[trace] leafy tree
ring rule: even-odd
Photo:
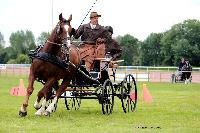
[[[17,64],[15,59],[11,59],[6,63],[9,64]]]
[[[25,47],[28,51],[25,53],[24,54],[30,53],[29,52],[29,51],[36,48],[35,39],[34,34],[30,31],[27,30],[25,33],[25,38],[24,42],[25,40],[24,45]]]
[[[5,43],[3,35],[2,35],[0,31],[0,64],[4,63],[4,56],[5,56],[4,51],[3,48],[4,50],[4,45]]]
[[[32,32],[27,30],[28,31],[23,32],[25,31],[18,31],[16,32],[11,34],[10,38],[10,42],[11,46],[17,54],[17,55],[20,54],[28,54],[29,50],[34,49],[36,48],[34,36]]]
[[[200,21],[198,20],[192,20],[188,19],[190,20],[186,20],[182,23],[177,24],[173,26],[172,27],[170,30],[165,32],[163,37],[161,40],[162,47],[161,52],[164,56],[163,64],[168,65],[176,65],[179,58],[179,61],[181,57],[183,57],[188,58],[193,65],[198,66],[200,65]]]
[[[121,39],[120,44],[121,46],[123,51],[122,52],[122,57],[120,58],[124,59],[124,61],[122,65],[137,65],[139,64],[138,55],[139,55],[138,52],[138,41],[139,43],[138,39],[137,39],[132,36],[128,34],[126,35],[124,35]]]
[[[48,32],[42,32],[38,38],[37,39],[37,44],[39,45],[44,44],[49,37],[50,37],[50,33]]]
[[[4,64],[5,62],[4,61],[5,53],[3,49],[4,48],[0,48],[0,64]]]
[[[114,38],[112,39],[114,39],[118,42],[120,43],[122,38],[122,36],[118,35],[120,36],[118,36]]]
[[[174,43],[172,39],[170,38],[174,38],[176,36],[175,32],[173,32],[172,30],[170,31],[165,32],[163,37],[161,39],[161,53],[164,57],[163,61],[162,62],[163,65],[170,65],[174,64],[172,62],[174,52],[173,52],[171,47]]]
[[[10,47],[6,47],[3,51],[3,63],[7,63],[10,59],[16,59],[17,55],[17,54],[11,46]]]
[[[29,59],[28,55],[20,54],[17,56],[16,63],[19,64],[27,64],[31,63],[30,58]]]
[[[186,39],[181,39],[177,41],[176,45],[174,45],[173,44],[172,49],[174,52],[174,65],[178,65],[178,62],[180,62],[180,57],[184,57],[188,59],[190,61],[194,60],[192,58],[197,55],[200,54],[198,49],[195,47],[190,45],[188,40]]]
[[[3,48],[5,44],[4,37],[0,31],[0,49],[4,49]]]
[[[152,65],[156,66],[161,65],[161,61],[163,57],[160,52],[161,46],[160,41],[163,35],[162,33],[156,34],[158,33],[151,33],[143,43],[141,43],[140,56],[140,64],[143,65],[148,65],[152,66]]]

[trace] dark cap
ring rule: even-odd
[[[97,17],[101,17],[101,15],[100,15],[96,12],[91,12],[90,17],[91,18]]]
[[[110,26],[106,26],[105,28],[107,31],[112,33],[113,35],[113,28]]]

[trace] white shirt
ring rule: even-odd
[[[94,29],[95,29],[96,25],[94,25],[90,23],[91,28]]]

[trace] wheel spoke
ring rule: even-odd
[[[77,97],[77,92],[75,91],[73,91],[69,93],[68,91],[68,96],[67,96],[65,91],[64,97],[65,96],[69,98],[65,98],[65,103],[67,110],[70,110],[74,108],[74,110],[78,110],[80,108],[81,100],[81,99]],[[74,90],[76,89],[75,87]]]
[[[136,107],[137,97],[137,90],[136,83],[134,77],[130,74],[128,75],[124,78],[123,82],[122,86],[123,85],[121,88],[121,93],[122,97],[121,102],[122,100],[122,107],[124,112],[126,113],[132,111],[134,111]]]
[[[114,91],[113,88],[112,83],[108,78],[104,83],[103,85],[102,98],[103,96],[102,100],[103,98],[102,109],[103,114],[111,114],[113,109],[114,101],[114,93],[113,95]]]

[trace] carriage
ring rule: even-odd
[[[118,83],[115,83],[115,79],[116,69],[118,68],[109,68],[109,63],[111,62],[110,58],[105,57],[107,58],[99,58],[95,59],[95,62],[99,64],[98,68],[88,72],[83,65],[80,70],[76,73],[75,77],[72,79],[71,84],[67,87],[65,91],[61,97],[65,99],[65,104],[67,109],[69,110],[73,109],[77,110],[80,108],[82,99],[97,99],[102,106],[102,113],[105,114],[111,114],[113,110],[114,102],[114,97],[118,97],[121,101],[122,108],[125,113],[133,111],[135,111],[136,107],[137,99],[137,88],[135,78],[130,74],[126,75],[122,81]],[[112,75],[109,75],[109,70],[111,70]],[[112,76],[113,82],[111,79]]]
[[[177,82],[181,83],[182,82],[186,84],[191,83],[192,81],[192,74],[191,76],[192,71],[192,67],[188,61],[186,61],[184,66],[181,68],[177,68],[177,71],[173,74],[171,76],[171,82],[173,83],[177,83]]]
[[[82,51],[87,51],[87,55],[85,60],[81,61],[85,63],[80,64],[82,65],[77,70],[70,83],[63,94],[60,97],[64,99],[67,110],[69,110],[73,109],[77,110],[80,108],[82,99],[97,99],[101,105],[102,107],[102,113],[105,114],[111,114],[113,111],[114,102],[114,98],[116,97],[120,99],[122,108],[124,112],[124,113],[136,111],[137,95],[137,90],[136,81],[133,75],[131,74],[127,74],[121,82],[116,82],[116,75],[118,64],[118,63],[124,61],[122,60],[112,61],[112,57],[108,54],[106,54],[106,56],[102,58],[103,54],[102,53],[95,56],[97,58],[94,58],[92,63],[93,67],[89,69],[86,65],[87,61],[87,58],[92,58],[90,54],[91,54],[91,50],[88,54],[88,49],[91,49],[90,47],[86,47],[84,43],[80,48],[87,49]],[[56,87],[54,87],[52,91],[51,98],[49,99],[53,99],[55,96]],[[102,48],[102,46],[98,46],[98,47],[94,49],[95,54],[97,49],[104,53],[104,49],[100,49]],[[35,54],[39,51],[35,50],[29,55],[31,56],[35,56]],[[92,47],[94,46],[92,45],[88,45]],[[83,52],[83,53],[85,57],[85,52]],[[46,84],[44,82],[40,81],[44,84]],[[42,47],[44,46],[40,46],[38,47]],[[42,48],[37,48],[40,49]]]
[[[70,24],[72,17],[70,16],[68,20],[64,19],[60,13],[58,23],[52,32],[49,38],[45,44],[40,46],[29,54],[32,60],[28,82],[27,93],[19,111],[20,116],[27,116],[27,109],[30,95],[32,94],[33,90],[34,81],[36,80],[44,84],[43,88],[38,92],[37,99],[34,104],[34,108],[38,110],[34,115],[45,115],[47,116],[56,111],[58,100],[60,98],[64,98],[66,107],[68,110],[73,108],[78,109],[80,108],[82,98],[83,99],[97,99],[101,105],[103,114],[110,114],[113,112],[114,100],[115,97],[118,97],[121,101],[122,108],[125,113],[131,111],[135,111],[137,102],[137,90],[136,81],[134,77],[130,74],[126,75],[122,81],[115,83],[116,65],[119,61],[112,61],[112,59],[109,55],[105,53],[105,45],[102,40],[98,40],[94,45],[86,44],[79,46],[74,45],[70,40],[68,33],[71,27]],[[110,66],[112,70],[112,74],[109,74]],[[62,81],[59,85],[59,79],[62,79]],[[64,27],[68,24],[68,29]],[[110,77],[114,77],[112,81]],[[43,100],[40,104],[40,102],[43,98]]]

